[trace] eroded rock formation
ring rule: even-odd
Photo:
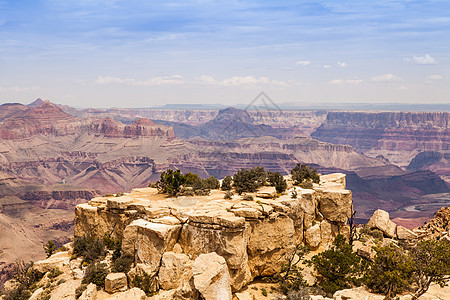
[[[275,199],[258,198],[256,193],[253,201],[244,201],[241,196],[235,195],[229,200],[223,199],[224,191],[213,190],[210,196],[166,198],[151,188],[137,189],[121,197],[105,197],[92,199],[89,203],[76,206],[75,229],[75,236],[92,235],[101,239],[106,234],[122,239],[122,252],[133,257],[136,264],[145,264],[146,272],[153,277],[160,273],[160,286],[168,288],[180,287],[182,283],[167,284],[167,274],[179,274],[181,261],[183,265],[193,265],[194,283],[197,288],[196,276],[208,270],[207,266],[198,266],[197,260],[212,253],[226,262],[227,270],[219,276],[224,282],[228,280],[233,291],[239,290],[256,277],[273,275],[279,272],[286,258],[298,244],[306,244],[315,249],[327,247],[338,233],[347,234],[346,220],[350,217],[352,209],[351,192],[345,189],[345,174],[332,174],[321,176],[320,184],[315,184],[313,189],[303,189],[292,187],[290,193],[296,189],[297,198],[287,194]],[[204,295],[216,292],[215,287],[203,286],[197,289]],[[226,293],[220,286],[221,293]]]

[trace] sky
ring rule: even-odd
[[[371,1],[367,0],[311,1],[226,1],[190,0],[185,1],[85,0],[0,0],[0,103],[12,102],[29,103],[39,97],[58,103],[81,107],[149,107],[175,103],[222,104],[246,104],[262,91],[277,103],[290,102],[299,104],[334,103],[450,103],[450,1],[430,0],[411,1],[403,0]]]

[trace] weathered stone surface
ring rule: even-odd
[[[41,299],[42,294],[43,296],[44,289],[41,287],[34,291],[30,298],[27,300],[37,300]],[[4,299],[1,297],[0,295],[0,299]]]
[[[45,273],[55,268],[60,268],[60,269],[66,266],[69,266],[70,262],[70,255],[66,252],[57,252],[50,257],[46,259],[38,261],[34,263],[33,268],[39,271],[40,272]]]
[[[247,245],[249,228],[244,226],[240,228],[229,228],[220,226],[214,227],[196,223],[188,223],[183,226],[180,238],[180,244],[183,248],[183,252],[188,255],[193,259],[197,258],[200,254],[215,252],[226,259],[232,278],[232,285],[234,290],[238,290],[247,283],[250,279],[251,274],[248,265]]]
[[[399,225],[398,227],[397,225],[397,238],[401,240],[409,240],[414,239],[418,237],[418,235],[412,231],[404,227]]]
[[[50,300],[75,300],[75,290],[80,286],[81,282],[80,280],[67,280],[67,281],[57,286],[53,292],[52,292]]]
[[[149,276],[152,281],[150,282],[149,291],[157,291],[158,289],[158,285],[155,278],[156,272],[153,267],[145,264],[137,264],[135,267],[130,269],[130,270],[127,274],[128,282],[130,283],[130,287],[134,287],[133,282],[136,277],[136,276],[140,276],[142,278],[145,276]]]
[[[309,246],[312,248],[316,248],[320,245],[321,241],[321,231],[320,224],[318,223],[306,230],[305,235],[305,240],[308,246]]]
[[[328,220],[332,222],[346,223],[351,216],[352,208],[352,198],[351,191],[347,190],[337,189],[323,189],[319,188],[317,189],[319,196],[319,210],[324,217]]]
[[[390,220],[388,212],[378,209],[378,210],[374,212],[374,213],[367,224],[368,227],[372,229],[376,228],[380,230],[387,236],[392,238],[395,237],[396,229],[396,224]]]
[[[195,260],[193,264],[194,286],[206,300],[230,300],[232,299],[231,288],[230,289],[231,282],[226,263],[224,258],[214,253],[202,254]]]
[[[367,246],[363,246],[359,248],[358,248],[356,252],[357,254],[358,255],[369,260],[373,261],[376,254],[376,253],[371,247]]]
[[[333,184],[335,186],[339,188],[344,189],[346,188],[346,175],[342,173],[331,173],[333,174],[321,175],[320,178],[320,184],[323,185]]]
[[[127,288],[127,278],[125,273],[111,273],[106,276],[105,283],[105,290],[110,293],[113,293],[126,290]]]
[[[321,243],[324,244],[329,244],[333,242],[335,235],[333,234],[332,227],[331,223],[330,223],[326,220],[322,220],[324,221],[320,222],[320,229]]]
[[[132,222],[124,231],[122,243],[122,250],[124,254],[134,257],[137,263],[144,263],[150,266],[155,272],[159,267],[161,258],[164,252],[171,251],[178,238],[179,233],[181,229],[181,225],[169,225],[157,223],[154,223],[141,219]]]
[[[96,300],[98,292],[97,290],[97,286],[95,285],[96,284],[90,283],[80,297],[79,300]]]
[[[254,222],[250,222],[250,231],[247,249],[249,257],[249,266],[253,276],[266,276],[273,275],[280,272],[283,262],[282,258],[295,247],[295,231],[292,219],[282,214],[274,213],[271,217],[263,220],[258,220]]]
[[[113,295],[112,297],[108,298],[108,300],[132,300],[130,299],[137,300],[143,300],[147,299],[145,292],[140,289],[135,287],[126,291],[119,293]]]
[[[179,288],[184,283],[189,283],[189,281],[192,277],[192,262],[187,255],[183,254],[177,254],[173,252],[167,252],[162,255],[161,266],[158,274],[159,276],[159,282],[161,287],[166,290]]]
[[[368,300],[383,300],[385,296],[381,295],[373,294],[364,289],[364,287],[357,287],[359,288],[347,289],[338,291],[334,293],[333,298],[335,300],[359,300],[363,299]]]

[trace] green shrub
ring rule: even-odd
[[[307,189],[312,189],[313,187],[313,183],[310,179],[306,179],[308,180],[305,180],[301,183],[298,185],[302,188]]]
[[[21,284],[16,287],[10,290],[6,291],[5,296],[4,294],[3,300],[26,300],[30,298],[32,294],[23,284]]]
[[[137,275],[133,278],[132,285],[133,287],[137,287],[144,291],[147,296],[151,296],[155,294],[158,289],[158,283],[155,277],[151,277],[151,276],[145,273],[144,272],[143,276]]]
[[[268,293],[266,289],[264,288],[261,289],[261,294],[266,297],[268,296]]]
[[[266,174],[263,168],[259,167],[255,167],[250,170],[246,169],[242,169],[233,175],[233,186],[237,193],[241,194],[244,192],[254,192],[265,183],[266,179]]]
[[[304,181],[308,179],[312,179],[310,180],[315,183],[319,183],[321,177],[317,174],[317,170],[314,168],[309,167],[307,164],[304,164],[298,163],[291,172],[292,178],[294,181],[294,185],[299,185]]]
[[[267,174],[270,185],[275,187],[277,193],[283,193],[287,189],[287,185],[286,181],[283,176],[280,172],[274,172],[268,171]]]
[[[388,246],[376,248],[376,255],[374,261],[371,265],[365,276],[367,286],[373,291],[387,295],[388,299],[405,290],[411,286],[414,268],[414,263],[409,256],[400,249],[390,245]]]
[[[173,196],[177,195],[180,191],[181,187],[185,182],[185,176],[183,176],[180,170],[173,170],[169,169],[163,172],[162,172],[160,176],[160,180],[156,182],[157,187],[160,192],[162,193],[166,193]]]
[[[281,270],[280,274],[274,275],[274,280],[278,282],[281,290],[283,294],[288,295],[290,292],[299,290],[305,287],[306,283],[301,272],[303,270],[300,266],[299,263],[304,261],[304,256],[309,252],[309,248],[307,246],[297,245],[294,250],[287,258],[287,263],[283,264]]]
[[[431,284],[434,283],[438,284],[442,287],[446,285],[449,278],[450,280],[450,241],[443,239],[438,241],[434,240],[427,240],[421,241],[412,249],[411,254],[412,261],[414,262],[414,268],[415,274],[414,278],[417,286],[413,299],[417,299],[426,292]]]
[[[228,190],[225,194],[224,197],[224,199],[232,199],[232,198],[234,194],[233,192]]]
[[[330,249],[316,255],[311,259],[310,264],[312,263],[318,274],[318,284],[328,295],[332,295],[338,290],[350,288],[361,284],[361,277],[363,273],[363,269],[360,257],[352,251],[352,246],[347,243],[345,237],[339,234],[335,239],[331,248]]]
[[[96,284],[97,286],[104,287],[105,285],[105,279],[108,273],[106,264],[102,263],[92,262],[87,267],[82,282],[83,283],[87,284],[92,283]]]
[[[363,234],[370,236],[379,241],[382,241],[384,236],[383,232],[381,230],[374,228],[375,229],[370,229],[365,223],[361,229],[360,233]]]
[[[120,197],[124,195],[124,193],[122,192],[118,192],[120,193],[116,193],[115,196],[116,197]]]
[[[94,238],[89,235],[87,236],[79,237],[75,237],[73,247],[73,253],[79,256],[83,256],[83,262],[91,262],[99,259],[104,257],[106,253],[105,246],[102,240]]]
[[[77,289],[76,287],[75,294],[76,299],[78,299],[83,293],[87,288],[87,284],[82,283]]]
[[[48,272],[47,277],[51,279],[55,278],[62,274],[63,272],[58,268],[60,267],[55,267],[57,268],[54,268],[50,271]]]
[[[225,191],[228,191],[232,189],[232,178],[231,176],[227,176],[222,180],[222,184],[221,189]]]
[[[206,179],[205,180],[205,184],[207,188],[211,190],[214,189],[218,189],[220,188],[220,184],[219,180],[214,177],[215,176],[211,176]]]
[[[56,250],[56,246],[54,242],[50,240],[45,244],[43,245],[44,251],[47,255],[47,258],[54,254]]]
[[[33,284],[39,281],[44,275],[44,273],[42,273],[33,268],[33,264],[32,262],[28,263],[26,263],[22,261],[19,261],[14,264],[12,272],[14,274],[13,278],[23,285],[25,289],[26,289],[30,288]]]
[[[297,191],[294,189],[291,194],[291,198],[293,199],[297,199],[298,195]]]
[[[118,259],[113,260],[111,269],[113,273],[114,272],[119,272],[128,273],[129,269],[130,271],[131,266],[134,261],[134,258],[130,256],[127,256],[123,255],[117,258]]]
[[[106,247],[107,249],[112,250],[120,249],[122,244],[120,239],[116,239],[111,237],[110,235],[106,234],[105,234],[103,238],[103,243]]]

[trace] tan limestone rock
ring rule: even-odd
[[[272,217],[261,220],[250,222],[250,228],[249,239],[247,249],[249,257],[249,265],[253,276],[266,276],[273,275],[280,272],[285,254],[291,251],[295,245],[296,240],[295,235],[294,223],[290,218],[282,214],[274,213]]]
[[[119,293],[113,295],[112,297],[108,298],[108,300],[143,300],[147,299],[145,292],[140,289],[135,287],[126,291]]]
[[[390,220],[388,212],[378,209],[378,210],[374,212],[374,213],[367,224],[368,227],[372,229],[376,228],[380,230],[387,236],[392,238],[395,237],[396,229],[396,224]]]
[[[76,288],[77,288],[81,285],[81,280],[67,280],[67,281],[57,286],[53,292],[52,292],[50,300],[75,300],[75,294]]]
[[[96,300],[98,292],[97,290],[97,286],[95,284],[91,283],[87,286],[87,287],[85,291],[83,291],[82,295],[77,299],[81,300]]]
[[[333,234],[332,225],[326,220],[322,220],[324,221],[320,222],[320,229],[321,243],[325,245],[327,244],[331,244],[333,242],[335,235]]]
[[[150,266],[155,271],[158,269],[162,255],[167,251],[171,251],[176,242],[182,225],[170,225],[150,222],[142,219],[139,219],[132,222],[124,231],[122,243],[122,250],[124,254],[134,257],[137,263],[144,263]]]
[[[163,254],[161,262],[161,266],[158,274],[159,278],[159,282],[161,287],[166,290],[179,288],[184,283],[188,283],[192,276],[192,262],[187,255],[183,254],[177,254],[173,252],[167,252]]]
[[[408,240],[415,239],[419,236],[417,234],[410,230],[400,225],[398,226],[397,227],[397,238],[401,240]]]
[[[226,263],[224,258],[214,253],[202,254],[195,260],[193,264],[194,286],[206,300],[232,300],[231,287],[230,289],[231,282]]]
[[[106,276],[105,283],[105,290],[110,293],[113,293],[126,290],[127,288],[127,278],[125,273],[111,273]]]
[[[376,294],[373,294],[369,292],[363,287],[357,287],[359,288],[347,289],[338,291],[333,294],[333,299],[336,300],[359,300],[363,299],[368,300],[383,300],[385,296]]]
[[[318,188],[317,191],[319,195],[319,210],[323,217],[332,222],[344,223],[344,225],[351,216],[352,208],[352,196],[351,191],[347,190],[337,189],[326,189]]]
[[[39,288],[33,292],[33,293],[28,300],[40,300],[43,295],[44,291],[43,287]],[[0,295],[0,299],[2,299],[1,297]]]
[[[230,274],[232,278],[232,286],[234,290],[240,290],[242,286],[246,285],[251,278],[250,271],[248,265],[247,245],[249,228],[245,226],[236,228],[221,227],[220,225],[189,222],[183,226],[179,242],[182,248],[184,253],[188,255],[191,259],[195,259],[200,255],[206,253],[215,252],[220,256],[224,257],[230,270]]]
[[[320,223],[318,223],[306,230],[305,235],[305,240],[307,245],[314,249],[315,248],[316,248],[320,245],[321,241],[321,232]]]
[[[70,265],[70,256],[68,252],[57,252],[48,258],[43,260],[38,261],[34,263],[33,268],[37,270],[42,273],[45,273],[55,268],[59,268],[62,269],[62,268]]]

